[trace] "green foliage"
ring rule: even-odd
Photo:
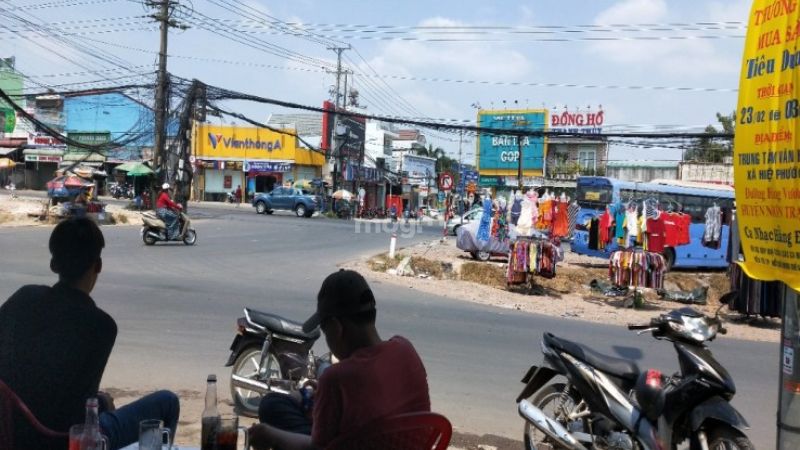
[[[725,138],[704,137],[696,139],[685,153],[683,159],[687,161],[691,161],[715,163],[720,163],[724,161],[725,157],[733,155],[733,140]],[[717,122],[721,127],[721,131],[712,125],[707,126],[704,131],[706,134],[733,134],[735,130],[735,112],[728,115],[724,115],[717,113]]]

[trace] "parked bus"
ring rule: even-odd
[[[589,249],[589,233],[585,224],[594,217],[599,217],[608,205],[618,202],[625,204],[631,201],[641,202],[647,199],[656,199],[663,210],[671,209],[676,212],[682,212],[691,216],[691,223],[689,232],[690,244],[673,247],[667,247],[663,253],[669,267],[725,268],[729,264],[726,259],[729,233],[729,224],[723,219],[719,249],[714,249],[703,246],[702,241],[705,229],[705,215],[707,210],[715,204],[722,209],[724,217],[729,218],[734,204],[734,190],[731,186],[668,180],[647,183],[629,182],[606,177],[579,177],[577,181],[576,198],[580,207],[577,217],[575,230],[571,247],[574,253],[607,258],[619,248],[615,240],[602,250]]]

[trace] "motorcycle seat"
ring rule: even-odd
[[[277,315],[265,313],[255,310],[249,308],[245,308],[246,313],[252,322],[258,325],[262,326],[275,333],[294,337],[308,341],[312,341],[317,340],[320,336],[320,331],[319,327],[309,333],[302,332],[302,323],[295,322]]]
[[[545,343],[554,348],[569,354],[578,359],[607,374],[629,381],[635,382],[640,373],[640,369],[636,363],[629,360],[610,356],[597,352],[583,345],[563,339],[557,337],[550,333],[544,333],[544,339]]]

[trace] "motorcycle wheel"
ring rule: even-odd
[[[186,233],[183,238],[183,241],[185,245],[189,245],[190,246],[195,244],[197,239],[197,236],[195,231],[190,229],[186,231]]]
[[[257,418],[262,395],[254,391],[236,387],[231,383],[230,388],[235,410],[240,414],[250,417]],[[259,364],[261,359],[261,348],[253,346],[246,349],[238,356],[232,368],[232,373],[241,376],[253,379],[257,376],[260,368]],[[271,350],[266,361],[269,378],[274,379],[282,379],[282,374],[277,357]]]
[[[753,450],[756,448],[749,439],[741,432],[726,424],[715,425],[707,431],[708,450]]]
[[[574,391],[570,390],[567,398],[562,402],[562,395],[566,385],[562,383],[555,383],[545,387],[532,399],[532,403],[538,408],[542,410],[547,416],[555,419],[566,426],[564,411],[569,411],[573,409],[580,403],[580,399]],[[547,442],[547,436],[527,421],[526,420],[524,432],[524,444],[526,450],[537,450],[538,444]]]
[[[145,245],[151,246],[155,244],[157,240],[153,237],[149,235],[150,230],[146,229],[143,234],[143,241]]]

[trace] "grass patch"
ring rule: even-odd
[[[474,282],[496,288],[501,289],[506,289],[506,271],[501,267],[491,264],[479,262],[467,262],[462,265],[460,271],[461,280]]]
[[[384,253],[373,257],[366,263],[371,270],[379,272],[384,272],[389,269],[394,269],[402,261],[403,257],[399,252],[396,252],[394,259],[390,259],[388,253]]]
[[[442,279],[444,273],[441,262],[435,261],[415,256],[411,258],[411,267],[417,275],[426,275],[433,278]]]

